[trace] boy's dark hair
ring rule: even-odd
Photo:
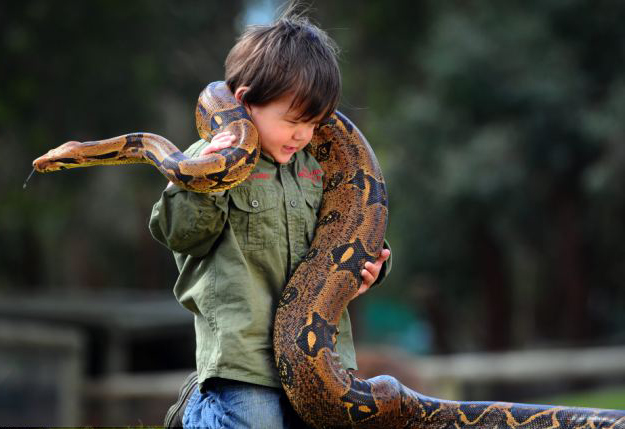
[[[239,86],[249,86],[242,98],[243,103],[263,105],[287,94],[293,94],[294,98],[290,107],[302,113],[297,119],[307,121],[319,117],[323,120],[328,118],[335,110],[339,101],[341,89],[341,79],[337,59],[338,49],[332,39],[323,31],[303,17],[294,15],[288,11],[272,25],[258,25],[248,27],[231,50],[225,61],[225,76],[227,85],[233,93]]]

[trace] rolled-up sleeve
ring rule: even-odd
[[[170,183],[162,193],[161,198],[153,207],[149,223],[149,228],[153,237],[172,251],[193,256],[203,256],[208,253],[223,230],[228,216],[228,192],[208,193],[198,193],[187,191],[175,185]],[[185,156],[196,157],[209,142],[200,139],[192,145],[185,152]]]
[[[223,230],[228,216],[228,192],[218,195],[189,192],[171,184],[163,192],[159,201],[154,205],[150,219],[149,228],[153,237],[172,251],[193,256],[202,256],[208,253]]]

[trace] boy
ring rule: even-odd
[[[193,387],[184,411],[184,427],[280,428],[304,426],[289,404],[280,384],[272,351],[272,322],[282,290],[311,244],[322,195],[322,169],[315,159],[304,149],[310,141],[317,125],[333,113],[339,101],[341,82],[334,45],[325,33],[304,19],[285,17],[271,25],[251,27],[243,34],[226,59],[226,83],[236,98],[246,109],[258,131],[262,151],[259,162],[248,179],[236,187],[222,193],[196,194],[170,184],[154,207],[149,227],[154,237],[173,251],[180,274],[174,288],[176,299],[195,314],[197,377],[198,389]],[[344,312],[340,322],[337,349],[345,368],[357,368],[348,313]],[[231,146],[235,138],[232,134],[222,133],[215,136],[209,144],[201,140],[186,150],[189,156],[199,156]],[[376,280],[391,252],[385,248],[375,263],[367,263],[362,273],[363,283],[356,296],[365,292]]]

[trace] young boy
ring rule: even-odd
[[[259,162],[248,179],[236,187],[222,193],[204,194],[188,192],[170,184],[154,207],[150,222],[150,229],[154,237],[173,251],[180,274],[174,288],[176,299],[195,314],[197,377],[198,385],[188,399],[184,413],[184,427],[270,428],[305,427],[290,406],[280,384],[272,349],[272,322],[281,292],[310,246],[322,197],[322,168],[305,149],[318,124],[332,114],[338,104],[341,82],[334,44],[324,32],[304,19],[284,17],[271,25],[251,27],[240,38],[226,59],[226,82],[238,101],[244,105],[258,131],[262,151]],[[341,319],[336,347],[345,368],[357,368],[349,318],[346,310]],[[200,139],[186,151],[189,156],[199,156],[231,146],[235,138],[230,133],[220,133],[209,143]],[[366,291],[386,269],[390,250],[384,249],[375,263],[367,263],[362,273],[363,283],[356,296]]]

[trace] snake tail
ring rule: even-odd
[[[492,429],[602,428],[625,429],[625,412],[619,411],[491,402],[455,402],[425,396],[408,388],[392,377],[382,376],[366,380],[357,378],[342,367],[336,349],[336,341],[341,314],[358,289],[362,281],[360,273],[366,261],[374,261],[381,251],[388,217],[388,200],[386,187],[378,162],[365,137],[346,117],[337,112],[328,124],[321,127],[313,139],[310,150],[321,164],[325,173],[323,200],[313,242],[307,254],[285,288],[276,313],[273,338],[276,363],[283,386],[295,410],[310,425],[317,428],[372,428],[457,429],[480,428]]]

